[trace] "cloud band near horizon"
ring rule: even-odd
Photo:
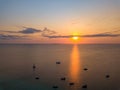
[[[17,39],[24,39],[22,38],[26,39],[24,38],[28,39],[27,35],[28,36],[30,33],[31,35],[35,33],[39,33],[40,35],[40,37],[44,37],[52,39],[53,38],[70,38],[74,36],[86,38],[92,38],[99,37],[97,38],[104,37],[119,37],[120,35],[120,34],[114,34],[114,32],[119,32],[120,30],[116,30],[109,32],[98,33],[94,34],[80,35],[58,35],[58,33],[56,31],[48,29],[49,28],[45,28],[42,30],[37,29],[28,27],[24,27],[24,29],[19,31],[8,31],[0,30],[0,32],[8,33],[6,34],[0,34],[0,39],[4,40],[8,39],[6,40],[10,39],[8,40],[14,39],[12,40]],[[23,34],[21,36],[17,34]]]
[[[85,38],[89,37],[93,38],[91,37],[116,37],[120,36],[120,34],[93,34],[89,35],[68,35],[64,36],[60,35],[56,36],[58,35],[54,36],[47,36],[47,35],[43,37],[52,38],[70,38],[74,36],[81,37],[87,37]]]

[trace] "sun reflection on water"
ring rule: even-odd
[[[70,60],[71,58],[70,63],[70,81],[77,83],[79,83],[80,79],[80,59],[78,47],[77,45],[74,45],[72,51],[71,56]]]

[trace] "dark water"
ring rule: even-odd
[[[0,90],[120,90],[120,45],[54,45],[50,44],[52,45],[0,45]],[[82,89],[83,84],[87,84],[87,89]],[[61,81],[60,78],[62,77],[66,77],[66,81]],[[56,89],[52,88],[54,84],[60,87]],[[32,69],[34,63],[36,65],[36,69],[34,70]],[[74,82],[74,85],[72,86],[69,85],[70,82]],[[61,64],[56,64],[56,60],[61,62]],[[104,77],[107,75],[111,75],[110,76],[109,78]],[[85,68],[89,69],[86,71],[82,70]],[[39,77],[39,80],[36,80],[35,77]]]

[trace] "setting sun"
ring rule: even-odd
[[[74,40],[78,40],[80,38],[77,36],[73,36],[72,39]]]

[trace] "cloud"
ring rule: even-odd
[[[40,30],[32,28],[27,28],[24,30],[18,31],[18,33],[27,34],[34,34],[32,33],[42,32],[42,30]]]
[[[120,35],[120,34],[114,34],[120,32],[120,30],[112,30],[114,31],[100,33],[93,34],[81,35],[76,35],[78,37],[86,37],[87,39],[87,37],[91,38],[100,37],[119,37]],[[41,34],[43,37],[52,38],[50,39],[55,38],[70,38],[74,36],[74,35],[58,35],[58,33],[56,31],[45,28],[41,31]]]
[[[43,37],[52,38],[69,38],[74,36],[72,35],[65,35],[67,36],[63,35],[50,35],[52,36],[47,35]]]
[[[78,37],[92,37],[90,38],[97,37],[116,37],[120,36],[120,34],[92,34],[90,35],[76,35]],[[52,36],[47,35],[43,37],[52,38],[70,38],[74,36],[74,35],[50,35]]]
[[[10,31],[0,30],[0,32],[12,33],[19,33],[16,31]]]
[[[120,34],[94,34],[90,35],[83,35],[80,37],[116,37],[120,36]]]
[[[0,30],[2,32],[7,32],[7,34],[0,34],[0,39],[19,39],[24,37],[22,37],[17,35],[16,33],[20,33],[26,36],[29,34],[39,33],[41,37],[52,38],[50,39],[55,38],[70,38],[74,36],[72,35],[59,35],[56,31],[48,29],[49,28],[45,28],[42,30],[37,29],[28,27],[22,27],[25,29],[18,31],[6,31]],[[99,33],[94,34],[80,35],[75,35],[78,37],[82,37],[87,38],[87,37],[91,38],[100,37],[119,37],[120,35],[120,34],[114,34],[120,32],[120,30],[114,30],[114,31]],[[13,35],[8,35],[10,34],[15,34]]]
[[[45,28],[41,31],[41,35],[44,37],[51,35],[53,35],[57,34],[57,32],[53,30],[47,29],[49,28]]]
[[[28,34],[40,33],[38,34],[42,36],[40,37],[44,37],[50,35],[54,35],[57,33],[53,30],[51,30],[47,28],[45,28],[42,30],[37,29],[33,28],[23,27],[25,29],[18,31],[9,31],[11,30],[6,31],[4,30],[0,30],[0,32],[3,32],[1,33],[0,34],[0,40],[7,40],[20,39],[31,39],[31,38]],[[23,34],[25,36],[20,36],[20,34]],[[3,35],[3,33],[4,33],[4,34]]]
[[[25,39],[25,36],[12,35],[10,35],[0,34],[0,40],[10,40],[21,39]]]
[[[40,30],[32,28],[29,28],[23,27],[26,28],[20,31],[10,31],[0,30],[0,32],[13,33],[18,33],[27,34],[31,34],[35,33],[42,32],[42,30]]]

